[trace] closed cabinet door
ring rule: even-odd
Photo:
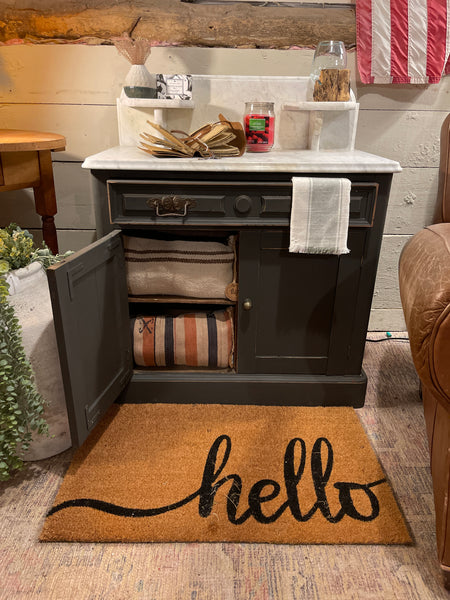
[[[332,255],[289,253],[289,233],[287,229],[267,230],[241,231],[239,245],[239,296],[237,320],[237,368],[240,373],[309,374],[329,374],[333,369],[332,365],[342,352],[348,353],[347,332],[351,333],[364,245],[364,231],[354,231],[349,236],[350,254],[343,257]],[[335,331],[342,331],[342,338],[337,340]]]

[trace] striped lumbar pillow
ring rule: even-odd
[[[232,311],[230,308],[222,311],[184,314],[175,317],[169,316],[142,316],[134,319],[133,328],[133,343],[134,359],[137,365],[151,367],[168,367],[181,366],[219,368],[231,367],[233,363],[233,330]]]

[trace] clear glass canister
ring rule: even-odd
[[[246,145],[247,151],[254,152],[265,152],[270,151],[274,143],[274,128],[275,124],[274,107],[274,102],[245,102],[244,126],[246,141]]]

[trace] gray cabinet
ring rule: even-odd
[[[48,271],[65,388],[74,443],[81,444],[112,402],[154,402],[270,404],[287,405],[363,405],[367,380],[362,368],[364,346],[392,174],[338,174],[352,179],[350,221],[348,243],[350,254],[341,256],[292,254],[288,252],[292,173],[260,174],[236,173],[187,173],[128,172],[100,170],[93,172],[99,235],[97,242]],[[195,239],[223,239],[232,234],[237,239],[236,266],[238,296],[236,301],[195,299],[196,310],[211,310],[211,304],[232,306],[234,313],[234,366],[228,369],[210,369],[136,368],[133,364],[129,320],[141,310],[192,310],[192,300],[184,298],[147,298],[140,304],[127,296],[122,232]]]

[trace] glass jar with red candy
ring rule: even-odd
[[[244,127],[246,139],[246,145],[247,151],[254,152],[267,152],[273,147],[274,139],[274,124],[275,120],[274,111],[274,103],[270,102],[247,102],[245,106]]]

